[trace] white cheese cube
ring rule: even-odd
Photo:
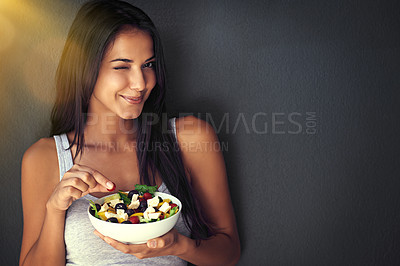
[[[137,209],[140,205],[140,201],[138,200],[134,201],[132,201],[130,205],[129,204],[128,209]],[[136,193],[135,195],[137,195]]]
[[[154,197],[150,199],[147,200],[147,202],[148,206],[155,207],[157,207],[159,203],[159,199],[157,195],[156,197]]]
[[[122,209],[117,209],[116,211],[118,216],[119,215],[120,216],[124,214],[126,212]]]
[[[131,200],[132,202],[138,200],[138,196],[140,195],[137,194],[133,194]]]
[[[116,214],[109,212],[105,212],[105,215],[107,219],[111,218],[112,217],[119,219],[123,219],[125,222],[128,218],[128,214],[123,212],[123,211],[124,210],[117,210],[118,213]],[[122,211],[122,212],[120,212],[118,211]]]
[[[108,204],[106,203],[104,203],[101,207],[99,211],[99,212],[103,212],[106,211],[110,208]]]
[[[126,213],[121,213],[123,214],[118,214],[118,218],[117,216],[118,219],[123,219],[124,221],[128,220],[128,214]]]
[[[154,213],[155,211],[156,210],[152,207],[148,207],[143,214],[144,218],[146,219],[150,219],[149,216],[150,213]]]
[[[158,219],[161,214],[160,212],[156,212],[154,213],[149,213],[148,216],[150,219]]]
[[[154,213],[155,211],[156,210],[152,207],[148,207],[145,211],[145,212],[150,213]]]
[[[170,203],[164,202],[160,208],[158,209],[162,212],[167,213],[171,208],[172,207],[168,204]]]
[[[105,212],[105,215],[107,219],[113,217],[118,218],[118,215],[110,212]]]

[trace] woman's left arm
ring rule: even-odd
[[[149,241],[145,244],[139,245],[126,245],[104,236],[97,234],[109,244],[125,253],[129,253],[141,258],[166,255],[174,255],[194,264],[199,265],[235,265],[240,258],[240,245],[227,179],[225,165],[218,139],[212,127],[205,122],[192,116],[177,119],[176,124],[178,141],[181,151],[184,164],[189,176],[194,195],[200,205],[200,210],[215,231],[215,235],[201,242],[197,246],[195,241],[178,233],[175,229],[163,236]]]
[[[176,123],[178,140],[181,150],[184,164],[189,173],[190,181],[195,197],[200,205],[200,210],[215,231],[216,235],[206,240],[201,241],[200,245],[196,247],[194,239],[184,239],[185,245],[185,253],[181,254],[180,257],[196,265],[211,264],[230,265],[238,262],[240,255],[240,245],[229,189],[224,161],[222,153],[222,147],[213,128],[207,123],[190,115],[189,117],[180,118]]]

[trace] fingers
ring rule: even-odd
[[[77,171],[90,174],[90,175],[83,174],[83,178],[84,177],[88,179],[86,180],[90,182],[89,187],[92,188],[96,187],[97,184],[99,184],[105,188],[109,191],[111,191],[115,189],[115,184],[112,182],[102,174],[99,172],[89,167],[83,165],[75,164],[74,166]]]
[[[97,171],[89,167],[83,165],[75,164],[69,171],[65,173],[60,183],[60,188],[63,192],[64,197],[70,197],[74,200],[93,192],[104,192],[111,191],[115,189],[115,185],[110,181],[103,175]]]
[[[67,198],[69,197],[73,199],[74,200],[76,200],[82,197],[83,192],[81,190],[74,188],[76,187],[69,186],[65,186],[61,191],[61,192],[63,195],[63,197]]]
[[[69,208],[72,202],[90,193],[95,192],[104,192],[111,191],[115,189],[115,184],[103,175],[97,171],[89,167],[77,164],[75,164],[70,170],[65,173],[61,181],[57,185],[54,189],[52,194],[48,201],[48,207],[54,209],[64,211]]]
[[[147,243],[146,242],[148,248],[153,248],[151,249],[160,248],[164,248],[169,246],[174,243],[174,241],[176,234],[176,230],[174,227],[171,231],[164,235],[160,237],[148,240]]]
[[[149,240],[146,244],[133,244],[131,245],[122,243],[111,238],[103,235],[96,230],[95,229],[94,234],[100,237],[104,241],[111,246],[120,251],[124,253],[133,255],[140,259],[159,256],[169,255],[173,255],[171,251],[174,249],[173,245],[175,244],[177,235],[178,234],[175,228],[166,234],[160,237],[153,239]]]
[[[86,184],[87,184],[88,188],[94,188],[97,184],[97,183],[92,174],[86,171],[77,171],[72,173],[80,179]]]
[[[153,248],[162,248],[168,245],[170,241],[166,240],[162,238],[158,238],[154,239],[147,241],[147,247],[155,249]]]
[[[79,172],[71,174],[71,177],[67,178],[64,180],[65,184],[65,186],[70,186],[75,188],[83,192],[87,191],[90,187],[94,187],[97,185],[96,184],[93,178],[90,178],[89,174],[80,172]]]
[[[72,202],[82,197],[82,191],[72,186],[59,186],[61,187],[56,187],[54,191],[48,201],[46,205],[47,208],[58,211],[64,211],[68,209]]]
[[[124,253],[129,254],[127,253],[133,254],[138,252],[138,249],[134,250],[136,249],[133,248],[132,252],[130,246],[126,244],[124,244],[109,237],[107,237],[103,235],[96,230],[95,229],[94,234],[98,236],[104,241],[108,244]],[[134,245],[137,246],[145,246],[144,244],[142,245]]]

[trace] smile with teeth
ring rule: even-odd
[[[139,97],[123,96],[122,94],[122,98],[124,98],[128,103],[133,104],[140,104],[142,102],[143,98],[143,96]]]

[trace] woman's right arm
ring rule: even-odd
[[[104,176],[90,168],[79,165],[74,165],[63,177],[61,181],[59,181],[58,161],[53,138],[40,140],[27,150],[23,156],[21,174],[21,188],[24,222],[23,237],[20,256],[20,265],[65,265],[65,252],[64,235],[65,215],[66,211],[73,201],[91,192],[107,192],[107,184],[110,188],[114,186]]]
[[[22,160],[21,177],[21,190],[23,209],[24,226],[23,231],[23,237],[20,256],[20,265],[45,264],[45,262],[54,265],[65,265],[64,226],[65,212],[55,212],[47,209],[47,202],[52,192],[59,181],[57,154],[56,156],[55,144],[52,146],[49,139],[41,139],[27,150],[24,155]]]

